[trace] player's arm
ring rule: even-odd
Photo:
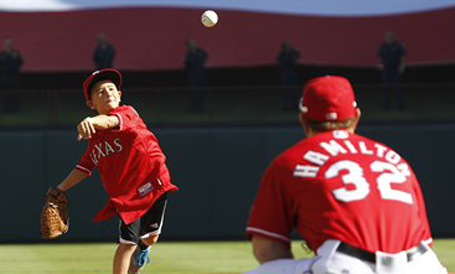
[[[414,195],[415,195],[418,208],[418,212],[423,223],[421,224],[424,226],[425,232],[424,236],[423,236],[426,243],[431,246],[433,245],[433,241],[430,228],[426,211],[426,208],[424,200],[423,194],[418,181],[414,174],[412,174],[413,180]]]
[[[271,261],[279,259],[292,259],[293,255],[289,244],[279,241],[268,238],[260,235],[254,234],[251,239],[253,248],[253,253],[257,261],[261,264]]]
[[[257,261],[262,264],[273,260],[294,258],[291,251],[289,235],[292,230],[293,224],[295,217],[292,212],[292,198],[287,195],[283,182],[287,181],[287,178],[283,177],[286,173],[283,171],[287,166],[276,159],[267,169],[261,180],[261,184],[251,210],[248,222],[247,233],[250,237],[253,248],[253,254]]]
[[[93,117],[88,117],[83,120],[79,123],[77,127],[78,133],[78,140],[87,139],[91,138],[91,136],[95,134],[97,130],[105,130],[117,127],[120,122],[118,117],[113,115],[98,115]]]
[[[90,175],[88,173],[76,168],[74,168],[67,176],[57,187],[58,188],[63,191],[65,191],[81,182],[84,179]]]
[[[113,115],[96,115],[98,116],[91,117],[90,120],[96,130],[105,130],[117,127],[119,124],[119,119],[117,116]]]

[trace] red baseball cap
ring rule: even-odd
[[[120,89],[122,82],[122,78],[121,73],[117,70],[113,68],[105,68],[107,69],[103,69],[95,71],[89,76],[86,79],[83,83],[84,95],[86,100],[89,101],[90,99],[91,91],[93,87],[97,82],[105,80],[110,80],[116,85],[117,89]]]
[[[299,108],[303,116],[306,120],[319,121],[343,121],[356,116],[357,114],[356,110],[357,106],[353,89],[349,81],[345,78],[338,76],[325,76],[310,80],[303,88],[303,95],[299,104]]]

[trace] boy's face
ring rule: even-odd
[[[108,80],[104,80],[96,83],[93,87],[91,93],[91,100],[87,101],[87,105],[92,109],[96,109],[99,114],[106,114],[118,107],[120,103],[121,99],[121,91],[118,90],[116,86],[112,81]]]

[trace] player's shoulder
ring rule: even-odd
[[[310,137],[303,139],[286,150],[276,158],[280,161],[295,161],[297,157],[301,157],[305,152],[310,150],[316,152],[327,153],[326,146],[341,146],[344,150],[348,151],[347,143],[357,145],[360,143],[366,148],[380,147],[388,151],[393,151],[396,153],[393,148],[389,147],[388,145],[381,142],[356,133],[351,133],[345,130],[334,130],[316,134]]]
[[[385,148],[388,150],[394,151],[396,154],[396,152],[392,147],[385,143],[381,141],[367,137],[363,135],[357,134],[353,134],[354,138],[358,139],[357,140],[365,142],[366,144],[370,144],[373,146],[380,146]]]
[[[395,159],[399,159],[399,161],[397,160],[400,163],[405,163],[409,166],[410,166],[408,162],[404,156],[392,146],[389,145],[385,143],[362,135],[356,134],[355,133],[356,138],[357,138],[361,141],[363,141],[366,145],[367,143],[367,147],[378,148],[383,151],[386,158],[392,157]],[[381,154],[382,156],[382,153],[378,153],[376,154]]]

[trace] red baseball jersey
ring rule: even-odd
[[[314,135],[298,143],[277,157],[267,169],[262,179],[261,185],[251,211],[246,234],[255,234],[290,243],[290,232],[295,227],[311,249],[316,251],[323,242],[329,239],[336,239],[372,252],[379,251],[390,253],[396,253],[418,245],[422,241],[432,241],[423,198],[417,179],[407,162],[394,151],[385,145],[346,131],[330,131]]]
[[[108,114],[117,116],[119,120],[119,127],[103,131],[97,131],[95,135],[90,138],[87,149],[76,168],[86,172],[91,175],[93,169],[97,167],[101,176],[102,183],[109,197],[107,204],[95,217],[93,221],[100,221],[111,217],[118,213],[126,224],[131,223],[144,214],[163,193],[177,191],[177,187],[171,183],[170,175],[165,163],[166,158],[162,151],[154,134],[148,130],[145,124],[133,107],[125,105],[117,108]]]

